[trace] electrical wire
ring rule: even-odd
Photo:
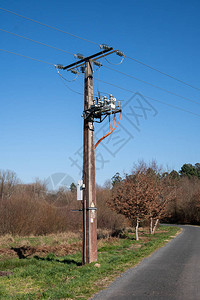
[[[108,136],[112,133],[115,126],[116,118],[114,115],[114,121],[113,126],[111,131],[110,115],[109,117],[109,129],[108,133],[101,137],[95,145],[94,148],[95,150],[97,146]]]
[[[104,139],[112,133],[113,133],[118,126],[121,120],[122,113],[120,111],[120,117],[118,122],[116,126],[115,125],[115,120],[116,120],[114,116],[114,122],[112,130],[111,129],[111,132],[109,128],[109,132],[100,139],[99,140],[95,145],[95,150],[96,148],[103,139]]]
[[[126,59],[127,58],[136,62],[144,66],[161,74],[175,80],[179,82],[196,90],[200,91],[200,88],[197,87],[188,83],[187,82],[180,79],[176,77],[166,73],[162,71],[160,71],[160,70],[145,63],[143,63],[143,62],[131,57],[126,55]]]
[[[58,74],[60,78],[63,82],[66,87],[71,91],[75,93],[80,95],[84,95],[84,94],[73,89],[68,86],[65,81],[69,82],[66,78],[61,75],[59,71]]]
[[[50,63],[42,60],[37,59],[27,56],[20,54],[10,51],[2,49],[0,49],[0,51],[6,52],[7,53],[16,55],[22,57],[33,60],[34,61],[42,62],[43,63],[54,66],[55,68],[55,64]],[[65,79],[61,74],[59,74],[61,79],[66,87],[73,92],[79,94],[79,95],[83,95],[84,94],[79,92],[77,91],[76,91],[69,87],[64,81],[67,81],[66,77]]]
[[[163,104],[181,111],[186,112],[190,114],[192,114],[196,116],[200,117],[200,115],[184,109],[179,107],[162,101],[151,97],[140,94],[143,96],[152,100]],[[3,49],[0,49],[0,51],[7,53],[12,54],[29,59],[35,61],[43,63],[50,65],[55,66],[55,64],[51,63],[38,59],[27,56],[17,53]],[[116,85],[99,79],[100,82],[116,87],[122,90],[127,91],[131,93],[135,94],[135,92],[130,90]],[[66,87],[73,92],[79,94],[79,95],[83,95],[83,93],[78,92],[72,89],[65,83],[63,78],[61,77],[60,77],[63,81]],[[109,94],[109,93],[104,92],[104,93]]]
[[[175,105],[171,104],[168,103],[154,98],[149,96],[143,95],[145,94],[139,93],[145,98],[147,98],[151,100],[168,106],[181,111],[186,112],[193,115],[200,117],[200,114],[195,113],[180,107]],[[115,87],[125,91],[129,92],[133,94],[137,93],[136,92],[119,86],[112,83],[107,82],[102,80],[98,80],[101,82]]]
[[[114,121],[112,130],[111,129],[110,114],[109,116],[109,130],[107,134],[106,134],[98,140],[94,147],[95,150],[96,148],[102,140],[106,138],[106,137],[112,133],[110,132],[114,129],[116,119],[114,115]]]
[[[49,65],[56,66],[52,63],[51,63],[38,59],[27,56],[17,53],[3,49],[0,49],[0,51],[6,52],[7,53],[16,55],[22,57],[33,60],[34,61],[36,61],[44,63]]]
[[[94,96],[98,97],[98,92],[101,92],[99,93],[110,95],[110,94],[104,91],[99,91],[98,89],[97,93],[93,93]],[[80,77],[77,77],[77,81],[80,85],[83,89],[83,84],[80,80]],[[90,88],[90,87],[89,86],[89,88]]]
[[[122,58],[120,63],[113,63],[107,59],[108,58],[104,56],[104,58],[109,64],[114,65],[118,65],[122,64],[123,61],[125,57],[125,54]]]
[[[1,10],[8,13],[12,14],[27,20],[35,23],[46,27],[52,29],[66,34],[71,36],[85,41],[96,45],[100,45],[97,43],[92,41],[73,34],[65,31],[58,28],[41,22],[27,17],[10,10],[6,9],[0,7],[0,11]]]
[[[62,81],[63,81],[64,85],[71,91],[77,94],[82,95],[84,94],[82,93],[81,93],[77,91],[76,91],[68,86],[66,83],[66,81],[68,82],[72,82],[76,80],[76,78],[77,80],[80,74],[80,72],[78,72],[76,76],[73,80],[69,80],[67,79],[63,76],[61,74],[58,69],[57,65],[54,65],[57,71],[57,73]]]
[[[165,102],[148,96],[146,96],[141,93],[140,94],[144,97],[154,101],[168,106],[181,111],[194,115],[200,117],[200,114],[195,113],[179,107]],[[12,54],[29,59],[35,61],[43,63],[50,65],[55,66],[55,64],[51,63],[41,60],[27,56],[17,53],[3,49],[0,49],[0,51],[7,53]],[[125,91],[129,92],[133,94],[137,93],[136,92],[119,86],[105,81],[99,79],[100,82],[110,85]],[[66,87],[73,92],[79,94],[79,95],[83,95],[83,93],[78,92],[72,89],[65,83],[63,78],[61,77],[62,80]],[[104,92],[104,93],[109,94],[109,93]]]
[[[104,65],[103,66],[108,69],[116,72],[130,78],[134,79],[138,81],[146,84],[163,91],[175,96],[194,103],[200,105],[200,102],[198,102],[194,100],[184,96],[178,94],[168,90],[161,87],[148,82],[144,80],[138,78],[131,75],[118,70],[112,68]]]
[[[101,45],[99,45],[104,59],[110,64],[113,65],[118,65],[122,64],[123,61],[125,57],[124,53],[120,63],[113,63],[107,59],[106,55],[103,53],[103,46]],[[117,51],[119,50],[115,50],[115,54]]]
[[[52,29],[66,34],[71,36],[85,41],[96,45],[100,46],[100,44],[90,40],[73,34],[60,29],[41,22],[27,17],[19,14],[13,11],[3,8],[0,7],[0,10],[12,14],[30,21],[46,27]],[[131,57],[126,55],[126,59],[127,58],[140,64],[146,67],[159,73],[177,81],[181,83],[199,91],[200,91],[200,88],[199,88],[184,81],[176,77],[166,73],[143,62]],[[108,62],[112,64],[111,62],[106,59]]]
[[[19,14],[13,11],[8,10],[0,7],[0,10],[12,14],[30,21],[46,27],[52,29],[53,29],[58,31],[80,39],[94,44],[99,45],[98,43],[89,40],[76,35],[70,33],[60,29],[46,24],[38,21]],[[168,74],[148,65],[144,63],[129,56],[126,56],[127,58],[137,62],[151,69],[182,83],[194,89],[199,90],[200,90],[200,88],[198,88],[188,83]],[[172,92],[164,89],[160,87],[147,82],[122,72],[109,68],[111,69],[122,74],[150,85],[153,87],[160,89],[171,94],[182,98],[189,101],[199,104],[199,103],[193,100],[188,98]],[[41,60],[37,59],[10,51],[2,49],[0,49],[0,51],[3,51],[12,54],[16,55],[36,61],[44,63],[51,65],[55,65],[54,64]],[[55,49],[58,50],[66,52],[66,51],[46,44],[24,37],[9,32],[4,30],[1,31],[3,31],[32,41]],[[67,52],[71,55],[72,53]],[[122,61],[125,58],[123,57]],[[79,92],[73,91],[77,93]],[[107,59],[106,60],[110,63]]]
[[[100,72],[100,68],[99,66],[98,73],[97,86],[97,93],[99,93],[99,84]]]
[[[111,70],[119,73],[128,77],[132,78],[136,80],[152,86],[153,87],[160,89],[171,94],[184,99],[188,101],[191,101],[195,103],[200,105],[200,103],[197,102],[191,99],[178,94],[172,92],[168,90],[162,88],[158,86],[152,84],[140,79],[133,76],[117,70],[111,68],[107,66],[103,66]],[[2,31],[13,35],[19,37],[33,42],[39,44],[55,49],[66,53],[74,55],[73,53],[66,51],[50,45],[37,41],[34,40],[17,34],[1,29],[0,30],[1,31]],[[107,59],[108,58],[104,57],[106,60],[107,61],[110,63]],[[122,60],[123,60],[125,56],[124,56]],[[122,61],[121,62],[122,64]],[[100,68],[99,69],[100,71]],[[99,79],[99,76],[98,77]],[[98,90],[98,87],[97,88]]]
[[[70,83],[71,82],[75,81],[78,77],[80,73],[77,73],[75,78],[71,80],[66,79],[64,76],[62,76],[58,69],[56,65],[55,66],[55,67],[59,76],[64,80]]]
[[[68,54],[74,55],[74,54],[65,50],[49,45],[42,42],[37,41],[27,37],[11,32],[8,31],[0,28],[0,31],[11,34],[12,35],[16,36],[23,39],[36,43],[40,45],[42,45],[56,50],[64,52]]]
[[[111,127],[110,114],[109,116],[109,131],[108,132],[103,138],[107,136],[111,131]],[[115,115],[114,117],[114,122],[113,127],[114,129],[115,121]],[[98,143],[97,141],[96,145]],[[101,139],[102,139],[102,138],[101,137]],[[96,148],[96,147],[95,146],[95,148]]]

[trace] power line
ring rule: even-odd
[[[125,56],[124,54],[120,62],[118,63],[113,63],[110,61],[105,57],[104,57],[107,62],[112,65],[119,65],[123,63]]]
[[[128,56],[126,54],[126,58],[127,58],[136,62],[146,67],[159,73],[168,77],[177,81],[194,89],[200,91],[200,88],[199,88],[188,83],[178,78],[166,73],[162,71],[160,71],[160,70],[145,63],[143,63],[143,62],[136,59]]]
[[[41,22],[27,17],[19,14],[13,11],[5,9],[0,7],[0,10],[4,11],[8,13],[12,14],[30,21],[46,27],[52,29],[66,34],[74,37],[85,41],[96,45],[100,46],[100,44],[90,40],[73,34],[60,29]],[[199,88],[184,81],[176,77],[166,73],[162,71],[143,62],[131,57],[126,55],[126,59],[127,58],[136,62],[146,67],[159,73],[177,81],[194,89],[200,91],[200,88]],[[61,48],[60,50],[62,51]]]
[[[180,107],[175,105],[171,104],[168,103],[154,98],[149,96],[143,95],[145,94],[139,93],[145,98],[147,98],[156,102],[166,105],[175,109],[180,110],[184,112],[186,112],[193,115],[200,117],[200,114],[195,113]],[[100,82],[110,85],[125,91],[130,92],[130,93],[135,94],[136,92],[119,86],[112,83],[107,82],[99,79]]]
[[[79,73],[77,73],[74,79],[70,80],[67,79],[63,76],[62,75],[57,68],[57,72],[60,77],[64,80],[68,82],[72,82],[77,81],[75,80],[79,78],[77,77],[81,74]]]
[[[97,43],[92,41],[73,34],[60,29],[49,25],[38,21],[19,14],[13,11],[8,10],[0,7],[0,10],[7,12],[30,21],[49,28],[69,35],[74,37],[88,42],[93,44],[100,45]],[[122,74],[126,76],[134,79],[141,82],[149,85],[156,88],[186,100],[198,104],[200,104],[200,103],[191,99],[175,93],[165,89],[159,86],[155,85],[143,80],[133,76],[117,70],[111,68],[107,66],[103,66],[109,69]],[[194,86],[173,76],[159,70],[138,60],[128,56],[125,57],[145,66],[166,76],[190,87],[197,90],[200,90],[200,88]],[[74,54],[65,50],[37,41],[17,34],[1,29],[0,30],[2,31],[19,37],[33,42],[42,45],[49,47],[53,49],[61,51],[70,54],[74,55]],[[2,51],[13,54],[30,59],[52,65],[55,65],[44,61],[19,54],[9,51],[1,49],[0,50]]]
[[[63,82],[66,87],[71,91],[77,94],[82,95],[84,94],[73,89],[66,84],[66,81],[69,82],[75,81],[78,77],[80,73],[77,73],[76,77],[72,80],[71,81],[67,80],[64,76],[61,75],[58,69],[57,68],[57,73],[59,76],[59,77]]]
[[[182,98],[186,100],[191,101],[195,103],[200,105],[200,103],[197,102],[193,100],[178,94],[172,92],[168,90],[164,89],[163,88],[152,84],[141,79],[137,78],[133,76],[120,71],[114,69],[107,66],[104,66],[104,67],[116,72],[117,72],[128,77],[132,78],[136,80],[152,86],[153,87],[160,89],[171,94]],[[3,29],[0,29],[0,31],[5,32],[18,37],[25,39],[38,44],[54,49],[60,51],[70,54],[74,55],[74,54],[65,50],[63,50],[58,48],[44,43],[31,39],[24,36],[19,35],[8,31]],[[110,63],[106,58],[105,59]],[[122,64],[122,61],[121,62]]]
[[[34,61],[36,61],[41,62],[46,64],[56,66],[52,63],[51,63],[38,59],[27,56],[17,53],[3,49],[0,49],[0,51],[2,51],[7,53],[16,55],[22,57],[33,60]]]
[[[12,14],[25,19],[38,24],[54,30],[61,32],[74,37],[85,41],[96,45],[100,45],[97,43],[92,41],[73,34],[52,26],[41,22],[27,17],[19,14],[13,11],[5,9],[0,7],[0,10],[4,11],[8,13]]]
[[[168,90],[161,87],[148,82],[144,80],[138,78],[131,75],[118,70],[112,68],[104,65],[102,65],[106,68],[121,74],[130,78],[134,79],[138,81],[146,84],[163,91],[175,96],[183,99],[194,103],[200,105],[200,102],[198,102],[189,98],[178,94]]]
[[[67,85],[65,81],[67,80],[60,74],[58,74],[66,87],[71,91],[75,93],[80,95],[84,95],[84,94],[73,89]]]
[[[37,59],[27,56],[21,54],[6,50],[2,49],[0,49],[0,51],[6,52],[7,53],[16,55],[22,57],[33,60],[33,61],[37,61],[40,62],[54,66],[56,65],[42,60]],[[59,72],[58,74],[66,87],[73,92],[79,94],[79,95],[83,95],[83,93],[81,93],[77,91],[76,91],[68,86],[64,81],[68,81],[67,79],[63,77]]]
[[[19,56],[25,58],[35,61],[43,63],[54,66],[55,68],[55,64],[51,63],[38,59],[27,56],[17,53],[3,49],[0,49],[0,51],[11,54]],[[79,95],[83,95],[83,93],[81,93],[71,88],[67,85],[65,81],[71,82],[69,81],[64,77],[60,74],[60,71],[58,74],[66,87],[73,92],[79,94]],[[76,80],[78,78],[77,76]],[[72,81],[74,81],[73,79]]]
[[[10,32],[6,30],[0,28],[0,31],[11,34],[12,35],[22,38],[26,40],[28,40],[35,43],[51,48],[59,51],[65,52],[65,53],[74,55],[74,54],[65,50],[49,45],[42,42],[37,41],[27,37],[21,35],[15,34],[17,33]]]
[[[148,96],[144,95],[141,93],[142,96],[149,99],[160,103],[168,106],[194,115],[200,117],[200,114],[197,114],[179,107],[165,102]],[[6,53],[12,54],[29,59],[40,62],[50,65],[54,66],[56,65],[42,60],[41,60],[27,56],[17,53],[3,49],[0,49],[0,51],[2,51]],[[136,93],[133,91],[119,86],[102,80],[98,79],[100,82],[113,86],[122,90],[127,91],[134,94]],[[84,95],[83,94],[72,89],[64,82],[63,77],[62,79],[66,87],[73,92],[74,92],[80,95]]]

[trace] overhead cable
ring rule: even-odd
[[[0,49],[0,51],[6,52],[7,53],[16,55],[22,57],[33,60],[34,61],[36,61],[50,65],[55,66],[53,63],[51,63],[38,59],[34,58],[24,55],[10,51],[4,49]]]
[[[66,80],[67,82],[71,82],[66,79],[66,78],[62,76],[58,70],[57,68],[57,71],[60,78],[66,87],[71,91],[77,94],[82,95],[84,94],[73,89],[66,84]],[[77,79],[79,74],[78,74],[74,80],[73,81]]]
[[[0,7],[0,10],[4,11],[8,13],[12,14],[38,24],[54,30],[61,32],[74,37],[85,41],[96,45],[100,46],[100,44],[90,40],[73,34],[65,31],[56,27],[52,26],[49,25],[33,19],[27,17],[19,14],[13,11],[3,8]],[[194,89],[200,91],[200,88],[197,87],[191,84],[176,77],[166,73],[158,69],[147,64],[132,57],[126,55],[126,59],[127,58],[136,62],[146,67],[159,73],[177,81]],[[109,63],[111,63],[110,61]]]
[[[70,80],[67,79],[63,76],[62,75],[59,71],[57,67],[56,66],[56,65],[54,66],[56,67],[58,75],[64,80],[68,82],[72,82],[76,80],[78,77],[80,73],[78,72],[75,77],[74,79]]]
[[[66,34],[74,37],[85,41],[96,45],[100,45],[98,43],[91,41],[85,38],[83,38],[79,36],[73,34],[65,31],[56,27],[49,25],[33,19],[27,17],[19,14],[13,11],[6,9],[0,7],[0,10],[4,11],[8,13],[12,14],[25,19],[29,21],[33,22],[46,27],[52,29]]]
[[[145,94],[139,93],[145,98],[147,98],[156,102],[166,105],[175,109],[180,110],[184,112],[186,112],[193,115],[200,117],[200,114],[195,113],[180,107],[175,105],[171,104],[168,103],[154,98],[149,96],[143,95]],[[131,93],[134,94],[137,92],[135,91],[133,91],[119,86],[112,83],[107,82],[99,79],[100,82],[113,86],[120,89]]]
[[[159,73],[168,77],[177,81],[194,89],[200,91],[200,88],[197,87],[188,83],[187,82],[180,79],[176,77],[166,73],[162,71],[160,71],[160,70],[145,63],[143,63],[143,62],[131,57],[126,55],[126,59],[127,58],[136,62],[140,64],[145,66],[146,67]]]
[[[168,93],[175,96],[183,99],[194,103],[200,105],[200,102],[195,101],[195,100],[189,98],[178,94],[168,90],[161,87],[148,82],[144,80],[138,78],[131,75],[118,70],[112,68],[104,65],[102,65],[106,68],[111,70],[128,77],[136,80],[143,83],[151,86],[158,89]]]
[[[12,35],[22,38],[26,40],[28,40],[35,43],[51,48],[59,51],[65,52],[65,53],[74,55],[74,54],[70,52],[56,47],[46,44],[42,42],[37,41],[27,37],[23,36],[20,35],[12,32],[10,32],[6,30],[0,28],[0,31],[11,34]]]

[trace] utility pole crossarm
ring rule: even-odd
[[[66,66],[62,67],[63,70],[66,70],[71,68],[75,66],[77,67],[89,60],[95,58],[99,56],[105,56],[112,53],[116,52],[117,51],[112,49],[114,48],[110,47],[109,49],[103,50],[97,53],[90,56],[84,58],[76,62]]]

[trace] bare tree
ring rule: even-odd
[[[111,201],[109,201],[109,206],[113,209],[118,213],[123,215],[130,220],[135,226],[135,230],[136,240],[140,239],[139,238],[138,231],[140,221],[144,218],[147,213],[146,196],[149,192],[149,187],[143,179],[144,177],[142,173],[138,172],[138,173],[134,175],[128,176],[114,187]]]
[[[137,165],[135,165],[132,171],[132,175],[126,175],[125,179],[114,186],[113,191],[112,199],[108,204],[117,212],[124,215],[135,224],[136,240],[138,240],[138,230],[139,224],[141,220],[148,219],[150,224],[150,233],[154,233],[157,225],[162,217],[166,215],[167,211],[167,206],[169,202],[174,196],[174,190],[169,177],[166,172],[162,177],[162,168],[158,166],[154,160],[149,166],[142,161]]]
[[[8,170],[0,170],[0,199],[3,199],[10,198],[16,186],[19,182],[19,180],[17,177],[16,173],[12,171]]]

